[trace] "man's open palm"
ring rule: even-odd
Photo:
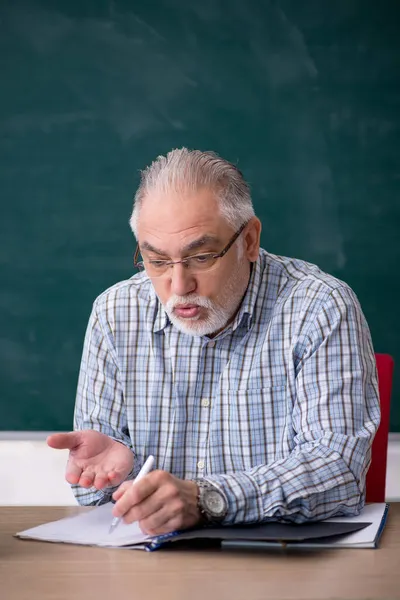
[[[91,430],[83,430],[67,433],[53,434],[47,438],[47,443],[50,447],[58,449],[70,449],[66,472],[66,480],[71,484],[77,484],[85,488],[93,486],[98,489],[102,489],[108,486],[116,486],[126,479],[133,466],[133,452],[124,445],[97,431]]]

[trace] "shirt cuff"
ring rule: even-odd
[[[239,472],[234,474],[224,475],[214,475],[204,477],[204,481],[207,481],[226,497],[228,508],[227,514],[223,522],[224,524],[247,523],[258,522],[262,520],[263,516],[263,510],[261,492],[256,481],[252,476],[245,472]]]

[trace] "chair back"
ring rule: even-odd
[[[393,358],[387,354],[376,354],[380,403],[381,415],[381,420],[372,445],[372,457],[371,464],[366,479],[366,502],[384,502],[385,498],[387,459],[391,395],[394,364]]]

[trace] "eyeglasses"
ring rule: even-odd
[[[140,270],[146,270],[147,274],[152,278],[162,276],[171,268],[176,264],[182,264],[185,269],[192,274],[210,271],[218,264],[218,259],[222,258],[229,250],[238,238],[248,223],[247,220],[239,229],[220,253],[205,253],[189,256],[181,260],[176,261],[153,259],[145,259],[138,261],[140,254],[140,249],[138,244],[134,256],[134,266]]]

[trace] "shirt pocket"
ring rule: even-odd
[[[223,393],[222,404],[225,408],[225,416],[224,423],[225,433],[224,438],[228,441],[229,453],[231,457],[231,463],[230,467],[233,471],[246,470],[259,465],[264,465],[272,462],[283,456],[285,443],[287,437],[286,384],[241,391],[229,390]]]

